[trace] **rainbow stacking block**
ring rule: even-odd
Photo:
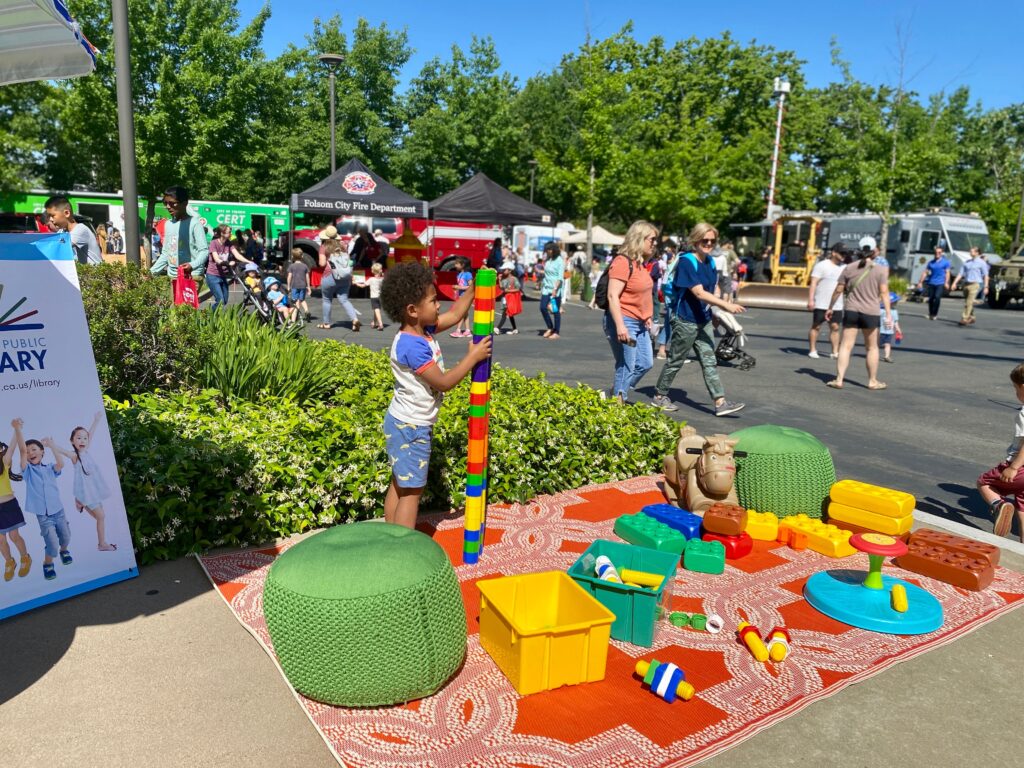
[[[469,432],[463,553],[463,564],[476,564],[483,549],[486,517],[487,493],[488,443],[491,360],[488,358],[476,364],[471,372],[470,396],[468,428]],[[474,344],[493,334],[497,276],[496,270],[483,268],[476,272],[472,329]]]

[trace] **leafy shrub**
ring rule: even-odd
[[[275,397],[303,403],[308,399],[319,400],[327,394],[333,383],[328,360],[318,354],[317,343],[303,337],[296,325],[284,331],[278,331],[261,322],[254,313],[247,314],[235,308],[200,313],[197,319],[200,328],[210,339],[210,349],[202,364],[198,377],[201,386],[219,390],[224,403],[229,405],[233,399],[257,400],[263,397]]]
[[[111,430],[133,531],[143,563],[222,545],[245,545],[343,521],[381,515],[390,473],[381,425],[394,385],[385,353],[327,341],[314,346],[333,372],[330,397],[302,408],[294,399],[232,400],[231,409],[221,408],[217,392],[146,394],[131,404],[108,403]],[[658,471],[677,434],[677,425],[656,410],[641,406],[624,408],[602,400],[594,389],[553,384],[498,367],[493,371],[490,440],[490,501],[520,501],[587,483],[610,481]],[[424,504],[433,508],[459,507],[463,501],[467,438],[468,382],[450,392],[438,418]]]
[[[907,293],[909,289],[909,283],[906,278],[894,276],[890,276],[888,280],[888,287],[890,292],[894,292],[902,299]]]
[[[191,308],[173,306],[170,282],[165,277],[151,278],[137,265],[104,264],[79,267],[78,274],[101,386],[109,396],[120,399],[159,387],[175,388],[190,381],[194,372],[199,370],[208,349],[208,338],[195,322],[196,312]]]

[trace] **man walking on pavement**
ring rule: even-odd
[[[979,247],[972,247],[970,251],[971,259],[965,263],[961,272],[952,283],[951,290],[956,290],[962,279],[964,283],[964,308],[959,326],[965,326],[974,324],[976,320],[974,313],[974,305],[980,291],[987,294],[989,286],[989,264],[982,258]]]
[[[935,257],[928,262],[919,280],[917,287],[921,289],[927,283],[928,310],[929,320],[936,320],[939,310],[940,303],[945,291],[949,290],[951,264],[944,254],[944,247],[940,244],[935,247]]]
[[[820,357],[816,349],[820,326],[825,322],[825,314],[839,277],[845,268],[844,259],[847,252],[846,246],[841,242],[833,246],[828,257],[819,261],[815,264],[811,273],[808,298],[808,309],[813,312],[812,323],[809,333],[809,348],[808,357],[816,359]],[[831,346],[830,358],[834,359],[838,358],[840,343],[840,330],[843,320],[843,297],[839,297],[833,311],[832,319],[828,321]]]

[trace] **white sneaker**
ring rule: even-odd
[[[819,359],[820,355],[819,354],[816,350],[812,350],[808,352],[807,356],[810,358],[815,359]]]
[[[829,357],[831,358],[829,359],[838,359],[839,356],[838,353],[830,353]]]

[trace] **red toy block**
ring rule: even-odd
[[[921,529],[911,534],[909,543],[939,546],[973,558],[978,557],[986,559],[994,566],[999,565],[1000,549],[995,546],[949,533],[928,529]]]
[[[703,517],[703,529],[707,532],[728,536],[736,536],[742,534],[745,530],[747,522],[747,511],[743,506],[719,502],[714,504],[705,511]]]
[[[908,552],[896,559],[896,563],[902,568],[967,590],[980,591],[992,583],[995,573],[993,558],[998,561],[999,548],[953,535],[925,529],[912,534],[908,546]]]
[[[738,535],[723,535],[710,532],[706,532],[702,537],[702,541],[717,541],[723,544],[726,554],[726,560],[732,560],[739,559],[751,553],[753,546],[753,539],[745,532]]]

